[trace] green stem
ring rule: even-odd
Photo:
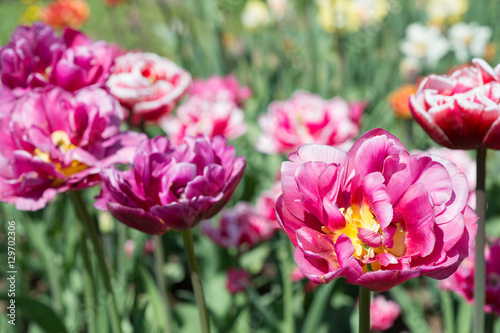
[[[478,333],[484,333],[485,325],[485,315],[484,311],[485,301],[485,297],[486,273],[484,251],[486,241],[485,230],[486,204],[485,182],[486,174],[486,148],[479,148],[477,152],[476,160],[477,166],[476,204],[476,212],[479,217],[475,248],[474,297],[474,321],[473,332]]]
[[[84,296],[85,300],[86,308],[88,331],[90,333],[97,333],[96,310],[95,303],[97,299],[96,290],[97,290],[92,267],[88,254],[89,253],[86,241],[85,233],[82,233],[80,240],[80,249],[82,253],[83,264],[84,270],[83,269],[84,283]]]
[[[163,246],[161,236],[154,236],[155,248],[154,252],[155,266],[155,275],[162,299],[165,306],[166,314],[166,321],[167,323],[166,332],[172,332],[172,319],[170,303],[165,287],[166,280],[163,275],[164,258],[163,251]]]
[[[369,289],[360,286],[359,289],[359,333],[370,333],[370,309],[371,293]]]
[[[208,313],[206,306],[204,297],[200,271],[197,259],[195,253],[191,229],[186,230],[181,232],[188,261],[189,268],[191,273],[191,279],[194,291],[196,301],[200,318],[202,333],[210,333],[210,323]]]
[[[112,289],[110,276],[108,268],[104,259],[103,248],[95,225],[87,209],[81,194],[79,191],[71,191],[70,194],[75,207],[76,213],[79,219],[91,240],[93,245],[98,265],[98,270],[101,275],[105,288],[108,294],[107,296],[109,304],[108,309],[113,330],[116,333],[121,333],[120,319],[119,318],[117,305],[114,294]]]
[[[295,325],[293,313],[293,289],[292,282],[290,276],[291,269],[290,260],[290,243],[287,236],[282,232],[282,247],[280,247],[280,253],[277,254],[281,262],[281,270],[283,286],[283,309],[284,313],[283,332],[295,332]]]
[[[454,322],[454,316],[453,301],[452,299],[449,291],[441,291],[441,307],[443,314],[444,332],[447,333],[452,333],[456,332]]]

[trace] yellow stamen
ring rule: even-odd
[[[345,227],[340,230],[332,231],[325,227],[322,227],[322,230],[325,234],[332,235],[333,241],[336,242],[339,236],[343,234],[350,238],[354,248],[354,256],[362,261],[367,260],[371,261],[377,254],[384,253],[389,253],[397,257],[403,256],[406,251],[405,240],[405,232],[399,223],[393,238],[394,245],[390,248],[383,245],[376,247],[372,247],[362,242],[358,237],[358,229],[363,228],[378,233],[383,241],[383,234],[378,221],[376,217],[370,209],[368,204],[364,203],[360,207],[354,203],[351,207],[339,209],[345,218]],[[381,269],[381,265],[377,262],[371,262],[371,270],[375,271]],[[369,272],[368,268],[365,264],[364,271]]]
[[[61,152],[65,153],[70,150],[77,148],[78,147],[72,144],[67,133],[59,130],[52,133],[51,136],[52,141],[55,146],[58,147]],[[87,165],[79,161],[73,160],[70,165],[66,167],[62,167],[61,163],[55,163],[57,170],[68,177],[74,174],[82,171],[88,168]],[[49,153],[41,151],[40,149],[36,148],[34,151],[34,155],[40,158],[44,161],[48,163],[53,163]],[[53,185],[56,186],[63,184],[62,180],[56,179]]]

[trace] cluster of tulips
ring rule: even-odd
[[[385,291],[409,279],[425,275],[440,280],[448,278],[466,282],[447,286],[472,299],[473,280],[476,288],[477,325],[482,326],[480,314],[483,310],[486,281],[484,258],[484,162],[486,148],[500,149],[500,71],[477,59],[472,66],[460,69],[449,76],[430,75],[409,101],[414,118],[437,143],[451,149],[478,149],[477,215],[469,205],[469,182],[463,171],[451,161],[428,152],[410,153],[396,137],[381,128],[365,132],[354,143],[365,102],[349,103],[339,97],[327,100],[304,91],[297,91],[290,100],[273,102],[259,121],[263,132],[256,140],[256,150],[270,154],[290,153],[289,160],[282,164],[280,182],[259,200],[259,214],[245,203],[239,203],[224,215],[218,228],[209,223],[201,224],[205,233],[223,247],[251,244],[267,239],[281,227],[295,247],[294,258],[301,273],[315,283],[328,283],[339,277],[360,287],[360,331],[369,330],[370,294],[366,290]],[[59,193],[71,191],[76,205],[82,209],[80,189],[101,185],[101,191],[94,204],[96,208],[109,211],[116,219],[131,227],[152,235],[161,235],[173,229],[181,231],[188,255],[204,333],[210,330],[190,229],[220,212],[233,194],[243,175],[246,162],[225,142],[246,132],[242,104],[252,93],[232,76],[193,81],[189,73],[172,62],[155,54],[126,51],[101,41],[94,42],[82,33],[68,28],[59,35],[45,24],[37,23],[15,29],[10,41],[0,49],[0,201],[13,204],[20,210],[41,210]],[[143,133],[131,131],[152,122],[159,124],[168,135],[149,138]],[[467,266],[458,267],[471,253],[477,232],[475,278],[471,280],[471,260],[467,259]],[[99,257],[100,245],[90,222],[86,224]],[[492,245],[487,257],[492,258],[499,245]],[[488,309],[499,309],[493,303],[488,295]],[[176,105],[185,95],[188,100],[176,109]],[[101,271],[107,270],[102,259]]]

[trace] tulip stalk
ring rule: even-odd
[[[164,302],[166,313],[166,319],[167,323],[166,332],[172,332],[172,320],[171,309],[169,300],[168,295],[166,291],[165,284],[165,279],[163,275],[164,257],[163,250],[163,246],[161,236],[154,236],[155,246],[154,252],[155,266],[155,273],[157,282],[163,302]]]
[[[486,173],[486,148],[479,148],[477,152],[476,160],[477,166],[476,204],[476,212],[479,217],[475,248],[474,297],[474,325],[473,332],[480,333],[484,333],[485,323],[485,315],[484,311],[486,288],[486,268],[484,251],[486,242],[485,229],[486,205],[485,183]]]
[[[364,287],[360,286],[359,289],[359,333],[370,333],[370,308],[371,294],[370,290]]]
[[[210,323],[207,309],[204,296],[200,270],[196,256],[194,248],[193,240],[191,231],[192,230],[188,229],[181,232],[188,261],[188,265],[190,270],[192,283],[196,301],[200,318],[201,329],[202,333],[210,333]]]
[[[81,194],[79,191],[71,191],[70,194],[72,200],[78,217],[92,242],[98,265],[98,270],[101,275],[104,285],[108,293],[108,299],[109,305],[108,309],[113,330],[114,333],[122,333],[116,300],[112,289],[109,271],[106,263],[104,259],[103,248],[97,232],[96,226],[95,226],[90,214],[87,209]]]

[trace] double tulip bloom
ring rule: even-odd
[[[99,209],[107,209],[119,220],[129,226],[149,234],[163,234],[170,229],[185,230],[196,226],[201,220],[210,218],[220,211],[230,198],[242,177],[246,162],[242,156],[236,157],[234,148],[227,145],[223,137],[216,137],[212,140],[201,136],[196,138],[186,138],[185,144],[174,146],[168,139],[161,137],[143,141],[138,147],[130,169],[123,171],[112,168],[103,171],[102,176],[104,180],[99,198],[95,205]]]
[[[263,241],[268,240],[274,234],[277,229],[275,227],[276,223],[268,219],[262,215],[252,206],[248,203],[244,202],[240,202],[235,206],[222,212],[219,225],[217,226],[211,221],[207,221],[201,225],[203,232],[216,243],[222,247],[227,248],[239,248],[246,245],[252,247]]]
[[[101,180],[99,174],[102,169],[117,163],[127,163],[131,161],[131,155],[140,141],[144,139],[143,135],[131,132],[120,132],[119,128],[123,118],[123,111],[118,102],[103,90],[96,88],[84,88],[73,94],[58,87],[49,87],[30,91],[17,101],[11,103],[11,109],[0,116],[0,200],[15,204],[19,210],[39,210],[59,192],[90,187],[98,184]]]
[[[241,86],[236,78],[231,75],[223,77],[217,76],[213,76],[206,80],[198,79],[195,80],[189,92],[189,99],[177,109],[175,115],[168,115],[162,118],[160,122],[162,129],[166,132],[173,142],[177,144],[182,142],[184,137],[189,136],[196,136],[202,134],[211,137],[219,135],[223,136],[230,140],[242,136],[247,130],[247,126],[244,120],[244,113],[241,107],[243,101],[251,96],[251,90],[247,87]]]
[[[295,247],[294,258],[301,272],[314,282],[327,283],[338,277],[345,277],[348,283],[359,285],[374,291],[385,291],[410,278],[425,275],[438,279],[443,279],[451,275],[468,255],[477,230],[477,216],[467,204],[468,190],[467,179],[457,166],[445,159],[426,153],[410,155],[398,139],[382,129],[375,129],[364,134],[347,153],[333,147],[312,144],[300,146],[282,166],[281,177],[283,192],[276,204],[278,222],[286,232]]]
[[[459,149],[472,149],[485,148],[500,149],[500,110],[499,106],[500,100],[500,67],[491,68],[483,59],[473,59],[474,67],[466,67],[457,70],[450,75],[431,75],[422,82],[416,94],[410,98],[410,107],[414,118],[423,128],[430,137],[439,144],[448,148]]]
[[[256,147],[260,152],[271,154],[279,154],[288,153],[294,150],[301,144],[310,143],[324,144],[348,149],[352,144],[354,137],[358,135],[360,118],[365,107],[363,102],[349,103],[338,96],[327,101],[317,95],[304,91],[296,91],[289,101],[274,101],[269,106],[268,113],[260,116],[258,122],[263,131],[257,140]]]
[[[44,87],[48,85],[55,85],[70,91],[74,91],[87,87],[103,87],[110,74],[110,70],[114,63],[114,53],[112,48],[103,41],[93,42],[81,32],[68,28],[63,31],[62,36],[58,36],[52,28],[42,23],[35,23],[30,26],[20,26],[13,33],[10,41],[0,49],[0,77],[3,84],[14,92],[15,96],[21,96],[26,88]]]
[[[116,64],[114,68],[113,73],[106,84],[112,95],[116,97],[120,102],[132,112],[132,123],[137,124],[142,121],[155,122],[163,115],[173,110],[177,102],[187,91],[191,84],[191,75],[186,71],[168,59],[164,58],[152,53],[132,52],[116,58]]]

